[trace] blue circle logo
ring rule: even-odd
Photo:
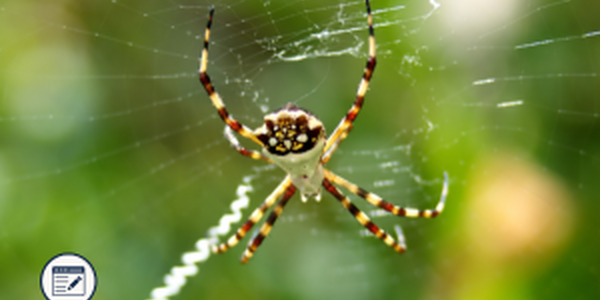
[[[64,253],[56,256],[48,261],[42,271],[40,278],[40,285],[42,292],[47,300],[90,300],[95,292],[97,280],[95,270],[89,261],[80,255],[72,253]]]

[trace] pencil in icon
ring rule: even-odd
[[[69,284],[68,289],[69,290],[73,289],[82,279],[82,278],[83,277],[79,276]]]

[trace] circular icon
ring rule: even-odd
[[[40,284],[42,292],[47,300],[87,300],[91,299],[95,291],[97,278],[93,267],[88,260],[78,254],[70,253],[64,253],[56,256],[48,261],[42,271],[40,278]]]

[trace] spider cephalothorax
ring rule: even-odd
[[[324,175],[322,165],[320,161],[326,141],[326,135],[322,122],[305,110],[299,108],[293,104],[289,103],[282,108],[265,116],[263,125],[254,131],[256,137],[264,143],[263,154],[289,174],[292,182],[299,189],[303,202],[312,197],[320,201],[320,189]]]
[[[334,184],[341,186],[364,199],[371,204],[397,216],[430,218],[438,216],[443,210],[448,189],[448,182],[446,173],[441,198],[435,209],[419,209],[398,207],[340,177],[324,167],[342,141],[347,137],[360,110],[372,75],[376,65],[374,28],[369,1],[366,0],[367,16],[369,32],[369,49],[367,63],[357,91],[354,105],[327,139],[323,125],[314,115],[292,104],[288,104],[281,109],[265,116],[263,125],[253,131],[230,116],[221,98],[215,90],[207,73],[209,37],[214,9],[211,10],[206,30],[200,65],[199,77],[213,104],[226,125],[225,135],[235,149],[244,156],[274,164],[283,169],[288,174],[285,178],[266,199],[251,215],[238,231],[224,243],[212,247],[213,252],[221,253],[236,245],[276,202],[281,197],[269,216],[249,244],[241,259],[244,264],[251,258],[258,247],[266,237],[289,199],[298,189],[304,202],[309,196],[319,200],[321,187],[334,196],[355,219],[375,236],[399,253],[404,252],[406,248],[402,234],[398,233],[398,242],[372,222],[367,215],[360,211]],[[262,152],[246,149],[237,140],[232,131],[262,146]]]

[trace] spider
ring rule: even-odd
[[[333,183],[342,187],[364,199],[371,204],[397,216],[431,218],[438,216],[444,208],[448,182],[446,172],[441,199],[434,210],[428,209],[423,210],[396,206],[344,179],[324,167],[342,141],[347,137],[362,106],[366,92],[376,64],[374,31],[370,5],[368,0],[365,0],[369,33],[369,48],[367,64],[360,82],[354,103],[348,112],[335,129],[328,139],[322,122],[312,114],[290,103],[264,117],[264,123],[254,131],[235,120],[227,111],[222,99],[216,91],[207,73],[209,39],[213,16],[214,8],[210,10],[200,62],[199,78],[220,116],[226,124],[225,136],[236,150],[243,155],[256,160],[262,160],[278,166],[286,172],[287,176],[283,180],[258,208],[254,210],[246,222],[224,243],[212,246],[213,253],[222,253],[235,246],[275,203],[281,195],[281,198],[264,223],[250,242],[241,259],[242,263],[246,264],[270,232],[275,222],[294,193],[299,190],[303,202],[310,198],[320,201],[321,187],[334,196],[354,217],[357,221],[379,239],[399,253],[405,252],[406,248],[401,231],[397,229],[399,242],[371,221],[366,214],[359,210]],[[256,143],[262,147],[262,152],[247,149],[241,146],[231,130]]]

